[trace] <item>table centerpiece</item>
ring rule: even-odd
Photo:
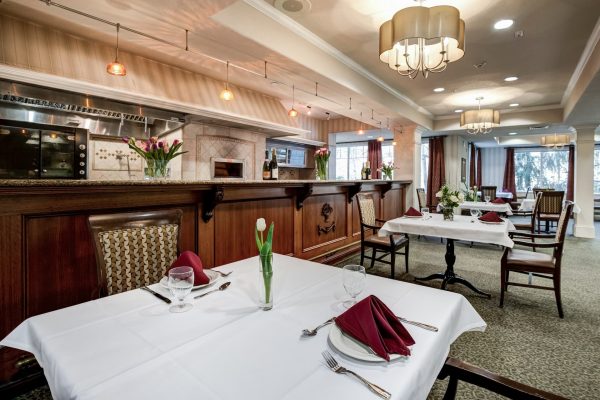
[[[178,139],[174,140],[171,145],[165,140],[160,140],[156,137],[151,137],[146,141],[142,141],[136,142],[136,139],[132,137],[122,137],[123,141],[128,144],[129,148],[137,152],[146,162],[146,166],[144,169],[144,178],[149,180],[158,179],[165,179],[170,177],[170,169],[168,165],[171,160],[187,152],[188,151],[179,151],[184,143]]]
[[[454,216],[454,208],[458,207],[460,203],[464,202],[464,197],[463,193],[459,192],[458,190],[454,190],[447,185],[443,185],[440,190],[435,196],[441,200],[439,202],[442,207],[443,216],[444,220],[452,221]]]
[[[259,253],[259,267],[260,275],[258,287],[259,287],[259,307],[264,310],[270,310],[273,306],[273,289],[272,284],[273,270],[272,266],[273,258],[272,245],[274,226],[274,222],[271,222],[265,241],[263,234],[266,228],[266,223],[264,218],[259,218],[256,223],[255,236],[257,246]]]
[[[330,157],[331,152],[326,148],[319,148],[315,153],[316,175],[317,180],[327,180],[328,161]]]

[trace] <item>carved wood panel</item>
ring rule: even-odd
[[[303,228],[302,245],[303,251],[326,245],[339,240],[343,240],[346,236],[346,218],[347,196],[344,192],[339,194],[319,195],[315,195],[308,198],[304,201],[304,205],[302,209],[302,222]]]

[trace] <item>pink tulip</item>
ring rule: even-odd
[[[123,138],[122,136],[122,141],[126,143],[129,143],[129,137],[125,136]]]
[[[173,146],[175,146],[179,144],[181,142],[177,139],[176,138],[173,142]]]
[[[152,144],[156,144],[158,142],[158,138],[156,137],[150,137],[150,139],[149,139]]]
[[[162,141],[160,141],[157,143],[159,148],[164,148],[164,142]]]

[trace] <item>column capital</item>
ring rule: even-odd
[[[582,132],[590,132],[590,131],[595,133],[595,132],[598,128],[600,125],[598,124],[582,124],[580,125],[573,125],[573,127],[576,131],[577,133]]]

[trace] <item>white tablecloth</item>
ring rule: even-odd
[[[535,203],[535,199],[523,199],[519,208],[519,211],[532,211]],[[581,212],[581,211],[580,207],[576,204],[574,202],[573,209],[573,213],[577,214]]]
[[[513,197],[513,193],[511,192],[507,192],[497,191],[496,193],[496,197],[501,198],[512,199]],[[478,191],[477,193],[481,198],[481,191]],[[491,200],[493,200],[492,198]]]
[[[467,210],[471,209],[475,209],[483,211],[492,211],[497,212],[504,213],[508,215],[513,215],[512,210],[509,204],[506,203],[502,204],[498,204],[490,202],[489,203],[483,202],[476,202],[466,201],[457,206],[458,214],[463,209]]]
[[[511,220],[505,219],[503,224],[486,224],[473,217],[468,216],[454,215],[454,221],[445,221],[442,214],[430,214],[430,219],[401,217],[387,221],[379,231],[379,236],[386,236],[397,232],[412,234],[441,237],[446,238],[484,243],[496,244],[512,248],[514,244],[508,235],[509,231],[516,230]]]
[[[43,369],[55,399],[247,399],[251,400],[332,399],[374,400],[375,396],[352,377],[334,374],[325,365],[320,352],[330,347],[327,341],[329,327],[323,328],[315,338],[300,338],[302,328],[311,328],[344,310],[341,303],[347,298],[341,283],[341,269],[280,255],[274,255],[274,309],[267,312],[258,310],[255,304],[258,279],[258,260],[254,258],[227,265],[219,269],[235,271],[227,279],[232,281],[230,288],[195,301],[192,311],[179,314],[169,313],[167,305],[144,291],[136,290],[100,299],[30,318],[17,327],[0,344],[33,352]],[[486,324],[462,295],[389,279],[368,275],[362,296],[376,294],[399,316],[435,325],[440,332],[431,332],[410,325],[406,326],[415,340],[411,357],[391,363],[367,364],[337,355],[339,361],[392,393],[394,399],[425,399],[448,354],[450,344],[466,330],[484,331]]]

